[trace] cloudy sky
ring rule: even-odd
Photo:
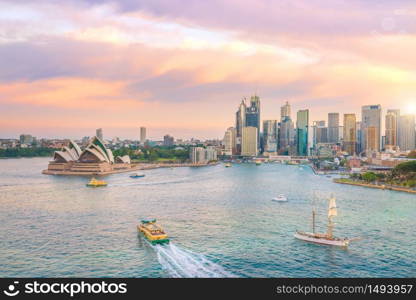
[[[416,2],[412,0],[391,1],[385,0],[296,0],[127,0],[123,1],[99,0],[82,1],[78,0],[0,0],[0,138],[15,137],[21,133],[30,133],[40,137],[80,137],[94,134],[95,128],[103,127],[105,137],[138,138],[138,126],[146,126],[150,137],[158,138],[168,133],[180,138],[220,138],[226,128],[234,124],[234,113],[242,97],[257,93],[262,99],[262,119],[278,119],[283,101],[290,101],[293,111],[309,107],[312,120],[325,119],[328,112],[359,113],[361,104],[381,104],[384,108],[399,108],[409,113],[416,104]]]

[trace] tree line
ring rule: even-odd
[[[154,146],[156,147],[125,148],[117,149],[113,151],[114,156],[120,156],[129,155],[132,160],[138,161],[149,162],[161,161],[182,162],[186,162],[189,158],[189,147],[177,149],[174,147]]]
[[[0,149],[0,157],[3,158],[8,158],[29,157],[45,157],[52,156],[55,150],[56,151],[61,149],[59,149],[43,147],[23,148],[18,147],[14,148]]]
[[[374,182],[378,182],[395,185],[399,185],[406,186],[411,188],[416,187],[416,161],[408,161],[410,162],[405,162],[398,165],[390,171],[386,173],[366,172],[362,174],[352,174],[351,177],[356,180],[361,180],[370,183]]]

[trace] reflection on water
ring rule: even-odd
[[[314,175],[310,168],[272,164],[255,165],[235,165],[231,168],[222,167],[159,169],[143,171],[147,177],[132,179],[126,174],[117,174],[105,177],[109,184],[107,188],[91,189],[84,187],[90,178],[45,176],[39,172],[47,166],[48,158],[0,160],[0,218],[2,222],[0,229],[0,276],[65,276],[90,277],[94,276],[127,277],[225,277],[230,276],[253,277],[351,277],[356,276],[407,277],[416,275],[415,249],[416,241],[415,225],[416,195],[334,184],[329,178]],[[318,230],[325,230],[327,199],[332,192],[336,196],[339,209],[335,230],[336,236],[363,237],[361,241],[353,242],[347,250],[305,243],[292,237],[295,230],[310,230],[312,201],[318,211]],[[136,226],[140,218],[158,218],[173,241],[168,247],[152,247],[137,234]],[[290,200],[286,203],[278,203],[270,200],[280,194],[284,194]]]

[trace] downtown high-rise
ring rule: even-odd
[[[295,142],[295,133],[294,124],[292,120],[289,116],[287,116],[280,122],[279,135],[278,134],[279,142],[279,152],[282,154],[291,154],[292,150],[292,147],[294,150]]]
[[[340,127],[339,113],[328,113],[328,143],[339,143],[339,125]]]
[[[321,143],[328,143],[328,129],[324,120],[319,120],[321,121],[314,121],[312,126],[313,140],[313,146],[316,146],[316,144]]]
[[[289,117],[290,119],[291,113],[291,107],[288,101],[287,100],[283,106],[281,106],[281,113],[280,118],[281,116],[280,120],[281,122],[287,117]]]
[[[297,113],[296,127],[297,147],[297,154],[300,156],[307,156],[308,154],[308,141],[309,119],[309,111],[310,110],[307,109],[303,110],[299,110]]]
[[[361,151],[370,152],[374,151],[376,152],[380,151],[381,142],[380,137],[381,139],[381,105],[369,105],[365,106],[362,106],[361,134]]]
[[[415,125],[415,115],[409,115],[404,115],[400,116],[399,127],[399,144],[400,150],[405,151],[415,150],[416,148]]]
[[[284,105],[280,109],[281,114],[280,117],[280,122],[278,125],[278,151],[282,154],[288,154],[292,152],[292,148],[294,148],[295,136],[294,123],[291,118],[291,106],[287,100]]]
[[[225,133],[223,141],[224,143],[224,154],[230,156],[236,154],[236,129],[233,127],[229,127]]]
[[[400,110],[394,109],[396,110],[390,109],[387,112],[385,119],[385,146],[389,148],[398,146],[399,128],[399,126]]]
[[[258,151],[258,137],[257,135],[258,131],[256,127],[251,126],[247,126],[243,128],[242,135],[242,146],[241,155],[244,156],[257,156],[259,152]]]
[[[354,155],[356,152],[356,120],[356,115],[354,114],[344,114],[343,131],[343,144],[342,146],[344,151],[348,153],[350,155]]]
[[[246,107],[245,122],[245,126],[248,127],[253,127],[257,128],[257,145],[259,148],[260,144],[260,100],[259,96],[255,95],[250,97],[250,105]]]
[[[278,124],[277,120],[266,120],[264,121],[263,122],[263,152],[268,153],[275,153],[277,152],[278,142]]]
[[[243,98],[240,104],[236,113],[235,123],[236,139],[236,152],[237,154],[241,154],[242,140],[242,135],[243,129],[246,125],[246,109],[245,98]]]

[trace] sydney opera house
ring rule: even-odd
[[[103,175],[134,170],[135,166],[131,164],[130,157],[128,156],[118,156],[114,158],[112,151],[106,147],[102,140],[95,136],[90,142],[87,147],[83,150],[76,143],[72,141],[60,151],[55,151],[53,159],[50,163],[49,161],[48,169],[43,171],[44,174],[55,175]]]

